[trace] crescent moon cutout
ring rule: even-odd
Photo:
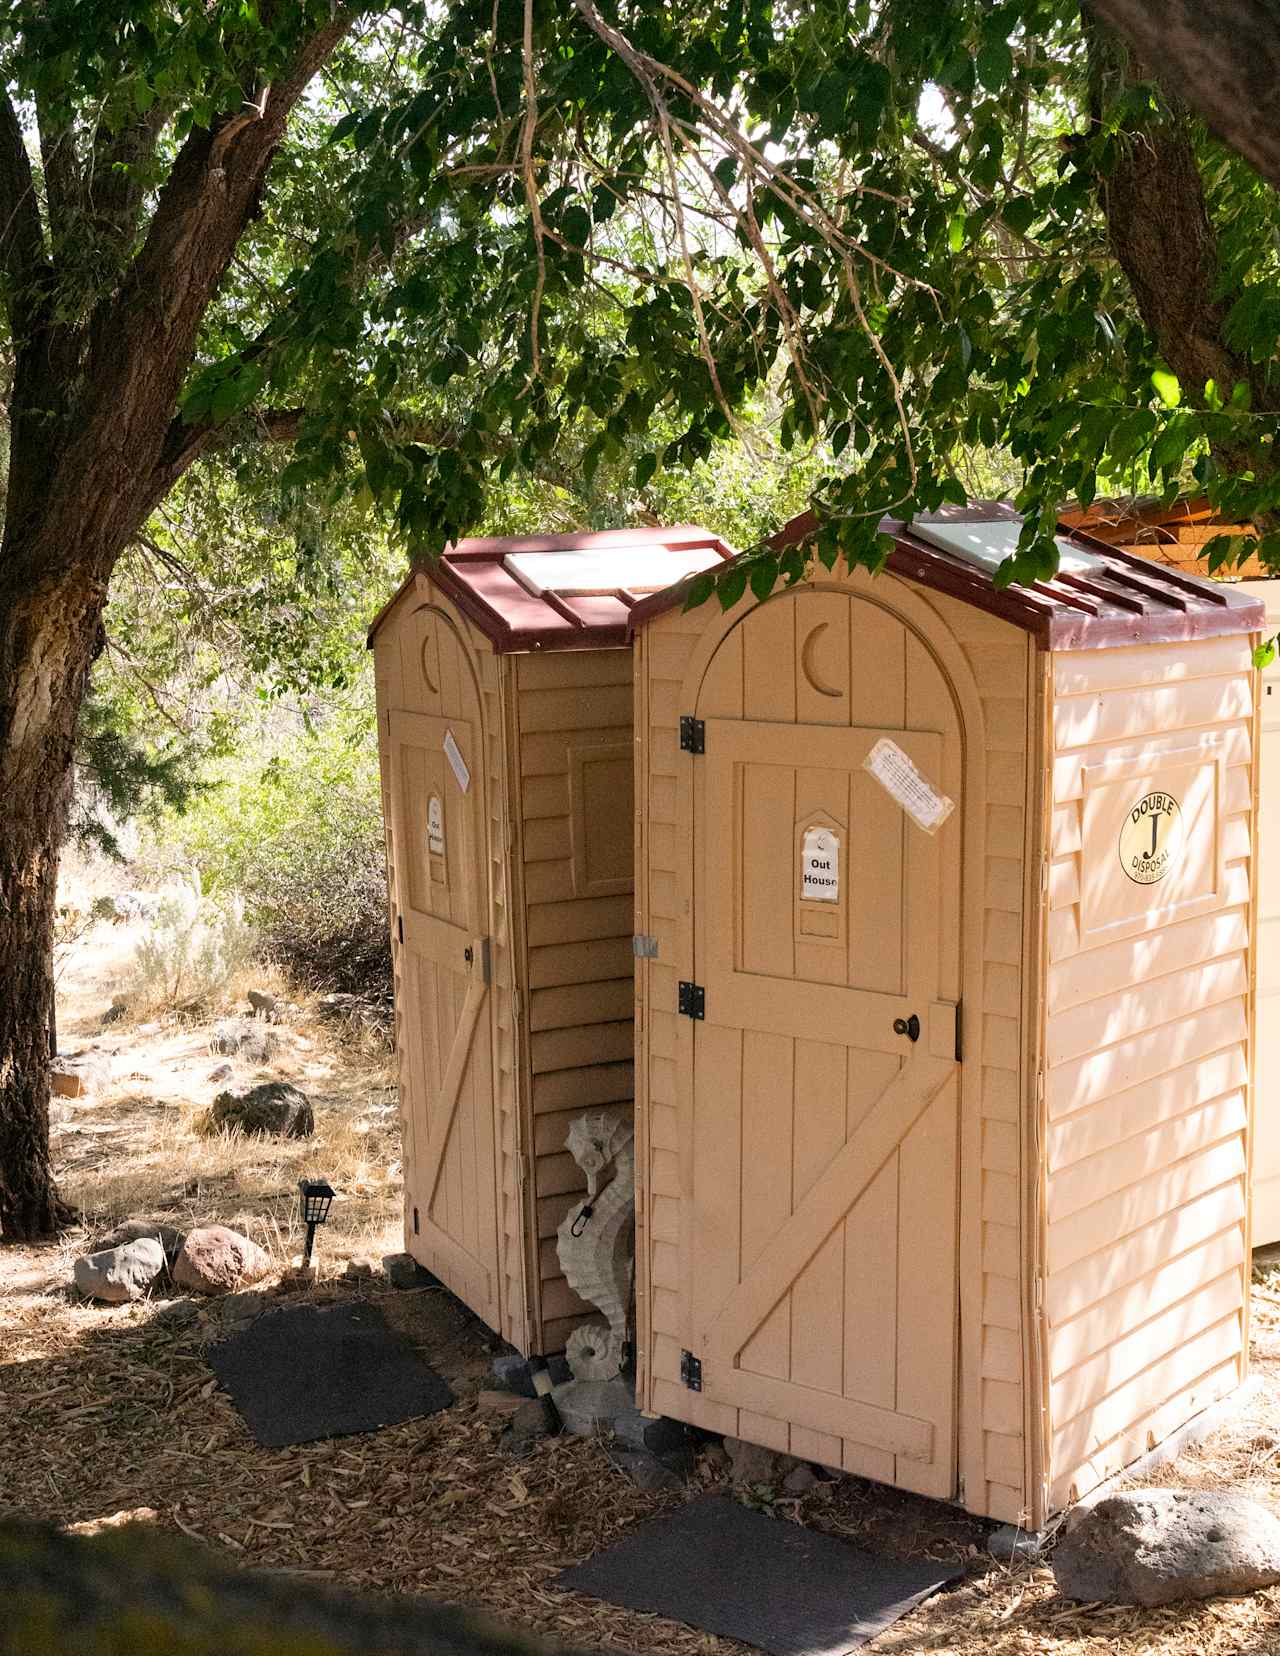
[[[823,681],[814,664],[813,658],[816,645],[821,634],[827,630],[829,623],[823,622],[813,628],[804,641],[801,653],[801,663],[804,674],[815,691],[824,696],[835,698],[842,697],[843,691]]]
[[[439,694],[439,688],[432,678],[429,663],[429,655],[432,645],[436,640],[435,628],[431,627],[427,632],[423,640],[420,657],[420,662],[423,679],[429,692],[433,695]]]

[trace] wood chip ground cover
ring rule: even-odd
[[[13,1511],[68,1525],[139,1507],[246,1564],[378,1592],[412,1592],[481,1607],[581,1646],[684,1656],[713,1656],[745,1647],[551,1589],[551,1576],[688,1496],[636,1491],[592,1440],[553,1439],[516,1462],[498,1448],[504,1421],[477,1406],[497,1343],[452,1297],[433,1289],[400,1294],[335,1279],[345,1256],[395,1244],[399,1202],[393,1128],[352,1135],[387,1085],[386,1064],[309,1022],[292,1064],[309,1063],[320,1133],[305,1151],[310,1166],[342,1165],[348,1197],[323,1244],[330,1278],[312,1298],[368,1293],[450,1381],[460,1400],[445,1413],[373,1434],[277,1451],[258,1448],[207,1367],[203,1352],[243,1312],[246,1302],[151,1301],[124,1307],[86,1306],[67,1287],[76,1238],[60,1249],[0,1249],[0,1514]],[[875,1643],[877,1653],[956,1652],[971,1656],[1276,1656],[1280,1651],[1280,1591],[1155,1611],[1072,1606],[1057,1596],[1049,1569],[997,1566],[983,1550],[988,1526],[946,1506],[852,1479],[821,1485],[797,1501],[750,1493],[782,1521],[799,1520],[873,1549],[963,1562],[966,1580],[913,1612]],[[167,1042],[202,1044],[208,1033],[193,1029],[129,1038],[139,1077],[75,1117],[119,1124],[68,1182],[123,1195],[97,1205],[104,1222],[155,1206],[180,1225],[200,1216],[238,1222],[283,1261],[292,1245],[289,1210],[299,1148],[217,1141],[200,1149],[185,1124],[200,1100],[189,1097]],[[1280,1511],[1280,1267],[1255,1273],[1253,1339],[1261,1392],[1220,1434],[1159,1473],[1156,1482],[1240,1489]],[[721,1471],[717,1456],[704,1453],[690,1495],[715,1484]],[[173,1177],[184,1156],[203,1156],[197,1187]],[[163,1100],[173,1143],[155,1149],[154,1120]],[[297,1297],[268,1282],[266,1304]]]

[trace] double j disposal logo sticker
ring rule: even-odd
[[[1175,864],[1182,850],[1184,831],[1182,814],[1178,801],[1165,792],[1152,792],[1140,799],[1128,812],[1121,827],[1118,845],[1119,858],[1126,877],[1139,885],[1159,883]]]

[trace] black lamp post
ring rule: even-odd
[[[303,1257],[303,1267],[310,1266],[316,1226],[326,1222],[335,1193],[327,1181],[301,1179],[299,1183],[301,1203],[301,1216],[307,1228],[306,1241]]]

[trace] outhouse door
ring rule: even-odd
[[[393,711],[389,716],[395,859],[401,950],[401,996],[414,1015],[401,1017],[402,1063],[407,1069],[406,1230],[409,1248],[491,1327],[500,1327],[498,1229],[489,1002],[488,890],[483,828],[478,720]]]
[[[692,762],[694,975],[703,998],[692,1028],[692,1195],[681,1236],[692,1312],[690,1335],[703,1397],[738,1409],[740,1436],[938,1497],[954,1494],[957,1315],[957,1005],[941,998],[956,951],[959,820],[929,835],[863,766],[874,746],[886,738],[928,779],[943,776],[943,729],[909,728],[949,703],[935,665],[901,624],[876,607],[833,594],[772,601],[745,618],[727,664],[712,662],[698,707],[701,713],[741,701],[742,717],[704,717],[703,754]],[[749,717],[771,707],[783,718]]]

